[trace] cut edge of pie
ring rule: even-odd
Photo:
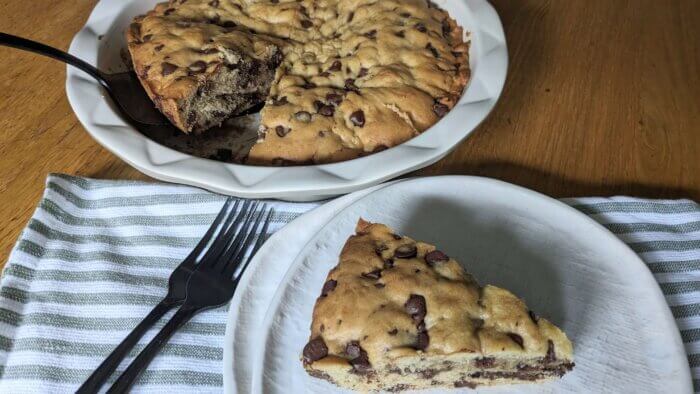
[[[539,318],[529,310],[523,301],[508,291],[494,286],[481,286],[453,259],[429,244],[395,234],[387,225],[370,223],[360,219],[354,235],[350,237],[343,248],[338,265],[329,272],[313,311],[310,340],[303,349],[301,358],[305,369],[310,375],[349,389],[398,391],[412,389],[507,384],[544,381],[558,378],[573,369],[573,346],[563,331],[545,319]]]

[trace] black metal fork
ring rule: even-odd
[[[218,237],[207,251],[187,282],[185,302],[171,319],[133,361],[112,386],[107,393],[126,393],[141,373],[145,370],[161,348],[183,324],[200,312],[223,305],[231,299],[245,269],[263,242],[273,213],[273,209],[267,210],[265,204],[254,203],[240,228],[234,222],[226,231],[223,237]],[[262,228],[253,247],[250,248],[261,224]]]
[[[187,280],[195,270],[198,258],[216,235],[224,235],[223,231],[217,231],[222,223],[226,226],[237,219],[241,220],[243,213],[251,205],[250,201],[244,203],[240,214],[236,214],[241,201],[236,201],[230,210],[233,199],[228,197],[217,216],[205,234],[189,255],[178,265],[169,278],[167,295],[151,311],[113,351],[99,366],[81,386],[76,393],[84,394],[97,392],[143,335],[170,310],[182,304],[186,297]]]

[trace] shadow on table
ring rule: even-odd
[[[700,190],[650,183],[634,182],[623,182],[617,183],[602,179],[598,182],[587,182],[568,178],[562,175],[554,174],[535,168],[531,168],[517,164],[499,160],[474,163],[445,163],[441,168],[441,174],[458,175],[470,175],[494,178],[525,187],[556,198],[573,197],[626,195],[634,197],[674,199],[685,198],[700,201]]]

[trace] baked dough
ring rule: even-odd
[[[280,0],[274,1],[232,0],[171,0],[135,20],[127,33],[128,45],[135,69],[148,93],[173,124],[185,132],[202,131],[230,116],[245,110],[262,97],[266,101],[261,113],[260,139],[249,153],[248,164],[291,165],[337,162],[365,155],[395,146],[423,132],[448,113],[458,100],[469,78],[468,49],[462,29],[447,13],[426,0]],[[226,74],[227,66],[251,63],[258,65],[246,68],[247,79],[255,82],[241,89]],[[214,99],[200,103],[204,85],[214,93],[205,91],[203,96]],[[236,90],[245,97],[235,99]]]
[[[454,260],[431,245],[395,234],[385,225],[359,221],[356,234],[349,238],[340,255],[339,264],[329,272],[313,311],[310,340],[302,352],[302,360],[308,373],[346,388],[361,390],[397,390],[444,387],[461,387],[543,381],[560,377],[574,367],[572,344],[561,330],[545,319],[536,317],[521,300],[507,290],[488,285],[482,287]]]

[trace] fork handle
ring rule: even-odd
[[[188,307],[185,305],[179,309],[176,313],[160,331],[132,362],[111,387],[107,393],[125,393],[128,391],[139,376],[148,366],[163,346],[181,326],[191,319],[200,309]]]
[[[42,55],[61,61],[77,68],[87,73],[100,82],[106,88],[108,84],[103,75],[97,68],[82,60],[68,53],[41,43],[20,37],[5,33],[0,32],[0,45],[36,53]]]
[[[76,393],[80,394],[97,393],[105,382],[119,366],[121,362],[144,334],[170,310],[179,303],[166,298],[154,307],[151,311],[113,351],[100,365],[81,386]]]

